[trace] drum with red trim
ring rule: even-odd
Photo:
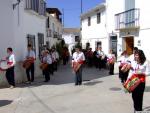
[[[9,66],[6,60],[2,60],[1,62],[0,60],[0,70],[3,71],[7,70],[9,67]]]
[[[132,77],[127,80],[124,84],[125,89],[129,92],[132,92],[141,82],[141,81],[138,74],[133,74]]]

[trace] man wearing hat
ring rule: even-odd
[[[76,46],[75,48],[75,52],[73,53],[72,60],[72,66],[75,73],[75,85],[81,85],[82,83],[82,66],[85,60],[85,57],[83,52],[81,52],[81,47],[80,46]]]

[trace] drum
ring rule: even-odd
[[[43,63],[40,65],[40,69],[43,70],[47,69],[48,65],[47,63]]]
[[[30,62],[27,60],[24,61],[22,67],[23,65],[23,68],[27,69],[31,66],[31,62]]]
[[[124,64],[121,69],[121,71],[126,72],[129,70],[131,66],[128,64]]]
[[[107,60],[108,62],[108,64],[114,64],[115,60],[114,62],[114,58],[109,59]]]
[[[140,78],[138,76],[140,75],[136,74],[133,74],[131,78],[127,80],[124,84],[125,89],[130,93],[131,92],[138,86],[141,82]]]
[[[73,68],[74,72],[77,72],[79,69],[81,65],[81,64],[77,62],[73,62]]]
[[[1,62],[0,60],[0,70],[3,71],[7,70],[9,67],[9,65],[8,65],[6,60],[2,60]]]

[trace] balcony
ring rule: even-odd
[[[45,16],[46,14],[46,2],[43,0],[25,0],[25,10],[28,10],[26,11],[37,13],[39,15]]]
[[[118,30],[134,29],[139,29],[140,27],[139,21],[140,17],[140,10],[138,9],[133,8],[135,9],[131,9],[124,12],[119,13],[115,15],[115,20],[116,24],[115,29]]]

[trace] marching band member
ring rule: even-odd
[[[48,82],[50,79],[50,71],[49,73],[50,68],[52,68],[51,64],[52,66],[52,59],[50,55],[48,50],[45,50],[43,58],[43,64],[45,64],[46,65],[43,70],[43,74],[45,75],[45,81],[43,82]]]
[[[35,82],[34,81],[34,62],[36,58],[35,57],[35,53],[32,48],[32,46],[30,43],[28,46],[27,56],[26,54],[26,60],[30,62],[30,66],[26,69],[27,78],[28,82],[27,83]],[[31,71],[31,76],[30,74]]]
[[[74,70],[76,75],[75,76],[75,85],[81,85],[82,83],[82,66],[85,60],[85,57],[83,52],[81,52],[81,47],[78,46],[77,45],[75,50],[77,51],[73,53],[72,62],[72,66]]]
[[[58,53],[55,49],[54,47],[52,50],[53,65],[53,67],[55,71],[57,71],[57,67],[59,58],[59,54]]]
[[[115,59],[115,55],[114,55],[112,50],[110,50],[109,54],[107,56],[107,61],[109,65],[109,73],[110,75],[114,75],[114,67]]]
[[[150,66],[148,62],[147,60],[146,62],[146,58],[144,52],[141,50],[137,50],[135,53],[135,61],[133,62],[131,62],[131,67],[128,78],[129,80],[134,74],[138,75],[138,77],[140,80],[140,84],[137,86],[136,87],[132,92],[132,96],[134,107],[135,112],[138,111],[142,111],[143,100],[143,96],[145,88],[145,83],[147,74],[148,75],[150,75]]]
[[[101,47],[98,47],[97,56],[99,64],[99,68],[100,70],[103,66],[104,68],[105,63],[104,65],[105,56],[104,52],[103,52]]]
[[[124,83],[127,79],[129,71],[129,70],[124,71],[123,69],[126,65],[127,67],[127,64],[129,64],[128,56],[126,51],[124,51],[121,55],[121,56],[118,62],[119,62],[119,78],[121,79],[121,83]]]
[[[9,67],[6,71],[6,78],[9,84],[11,89],[15,87],[15,83],[14,72],[14,67],[16,62],[15,59],[15,54],[14,56],[12,48],[7,48],[7,52],[8,56],[6,58],[7,63]]]

